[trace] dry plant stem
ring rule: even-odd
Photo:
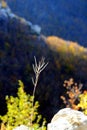
[[[45,60],[42,56],[41,62],[40,60],[38,64],[35,56],[34,58],[35,62],[35,64],[33,64],[33,68],[35,75],[35,81],[33,77],[32,79],[32,82],[34,86],[33,95],[34,97],[35,95],[36,88],[40,74],[46,67],[48,64],[47,62],[46,65],[44,60]]]
[[[37,85],[39,78],[41,72],[45,69],[48,64],[49,63],[45,63],[45,58],[41,57],[43,58],[37,63],[36,57],[34,57],[35,63],[34,65],[33,63],[33,70],[35,74],[35,78],[32,77],[32,82],[34,86],[33,93],[32,107],[33,109],[34,105],[35,93]],[[32,124],[32,120],[34,112],[34,110],[31,114],[31,126]]]

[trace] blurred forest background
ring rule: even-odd
[[[16,96],[18,85],[18,80],[22,80],[25,86],[25,91],[32,95],[33,87],[32,81],[31,79],[34,74],[32,66],[34,62],[34,56],[36,56],[38,62],[42,57],[45,57],[45,61],[49,63],[45,70],[44,70],[40,76],[37,89],[35,95],[35,100],[39,100],[40,106],[39,111],[49,122],[52,117],[57,111],[65,106],[60,96],[65,94],[65,90],[63,86],[64,81],[73,78],[75,82],[83,84],[83,90],[87,89],[87,36],[86,38],[87,32],[87,28],[86,30],[87,24],[87,1],[77,0],[76,1],[70,0],[64,1],[66,0],[53,0],[55,1],[47,0],[42,1],[38,0],[7,0],[8,7],[4,5],[2,8],[0,5],[0,107],[0,114],[5,114],[7,110],[6,108],[5,97],[7,95],[11,95]],[[42,29],[38,35],[37,31],[32,34],[32,27],[34,27],[34,31],[36,26],[30,26],[33,25],[27,22],[30,21],[34,24],[39,24]],[[7,8],[11,7],[12,12]]]

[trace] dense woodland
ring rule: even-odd
[[[31,77],[32,79],[33,74],[32,65],[34,62],[34,57],[35,55],[38,61],[43,57],[45,57],[46,62],[49,62],[48,66],[45,69],[40,77],[36,93],[36,98],[40,101],[41,105],[40,110],[41,108],[41,112],[45,115],[47,115],[47,113],[52,116],[57,110],[61,108],[62,102],[60,101],[60,97],[63,92],[63,83],[65,79],[68,79],[72,77],[74,78],[76,82],[80,83],[80,82],[84,84],[84,88],[87,87],[86,76],[87,78],[87,57],[85,52],[84,54],[84,47],[82,52],[76,52],[73,44],[72,43],[71,50],[65,51],[67,50],[64,51],[62,46],[60,45],[62,49],[58,50],[60,51],[54,50],[55,47],[50,49],[48,44],[44,43],[42,40],[38,40],[38,38],[30,37],[28,40],[27,38],[20,35],[20,38],[16,38],[15,41],[7,40],[0,39],[1,46],[0,49],[0,58],[1,62],[0,66],[0,81],[1,101],[1,105],[2,107],[0,109],[4,111],[3,106],[4,108],[4,102],[3,102],[5,94],[6,95],[15,95],[17,90],[17,84],[19,79],[23,81],[26,87],[25,88],[27,92],[28,93],[32,94],[32,91],[33,87]],[[55,39],[53,43],[54,45],[55,41]],[[49,108],[50,106],[50,110],[49,112]]]

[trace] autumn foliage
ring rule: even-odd
[[[63,86],[66,88],[66,92],[64,96],[61,96],[61,100],[62,99],[64,104],[65,104],[66,107],[69,107],[73,109],[82,111],[83,113],[87,115],[87,90],[82,91],[82,84],[79,84],[75,83],[73,79],[72,78],[68,80],[65,80]]]
[[[87,54],[86,56],[87,50],[87,49],[80,45],[76,42],[68,41],[58,37],[54,36],[48,36],[45,41],[46,41],[47,44],[50,48],[52,50],[57,51],[55,52],[65,53],[65,55],[70,54],[74,56],[81,56],[82,58],[86,58],[87,60]]]
[[[17,97],[9,96],[11,97],[7,96],[6,97],[7,108],[7,112],[6,114],[2,116],[0,114],[0,121],[2,122],[0,130],[12,130],[12,129],[17,127],[18,126],[23,125],[21,124],[28,126],[29,128],[33,128],[33,130],[44,130],[46,129],[45,124],[46,123],[45,119],[42,119],[41,115],[38,113],[38,109],[39,105],[38,101],[35,102],[33,106],[32,105],[33,100],[33,96],[32,96],[28,94],[26,94],[26,92],[24,90],[24,85],[22,81],[20,80],[18,81],[19,85],[18,91],[17,93]],[[40,121],[43,120],[42,122],[42,124],[40,127]],[[32,121],[32,125],[31,123]]]
[[[79,101],[79,95],[81,94],[82,84],[80,84],[74,83],[74,81],[72,78],[68,80],[65,80],[63,85],[66,89],[66,93],[63,97],[62,95],[61,98],[63,101],[63,103],[67,106],[65,107],[69,107],[73,109],[79,110],[79,106],[77,105]]]
[[[80,101],[78,105],[78,107],[80,107],[83,112],[87,115],[87,90],[86,90],[81,94],[79,96],[79,101]]]

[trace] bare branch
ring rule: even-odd
[[[31,65],[33,66],[33,70],[35,74],[35,81],[33,77],[32,79],[32,82],[34,86],[33,97],[35,94],[35,92],[38,81],[40,73],[45,69],[48,64],[47,62],[45,65],[45,58],[43,56],[42,59],[37,63],[36,57],[34,55],[35,64]]]
[[[32,82],[34,86],[34,80],[32,76]]]
[[[37,63],[36,57],[34,55],[34,59],[35,63],[32,65],[35,76],[34,79],[32,76],[32,82],[34,86],[33,93],[32,107],[33,109],[35,97],[35,93],[37,85],[39,78],[41,72],[45,69],[48,64],[47,62],[45,65],[45,58],[43,56],[42,59]],[[30,123],[32,126],[32,120],[34,112],[32,112],[31,115],[31,123]]]
[[[42,68],[41,70],[40,68],[40,73],[45,69],[48,64],[49,63],[45,64]]]

